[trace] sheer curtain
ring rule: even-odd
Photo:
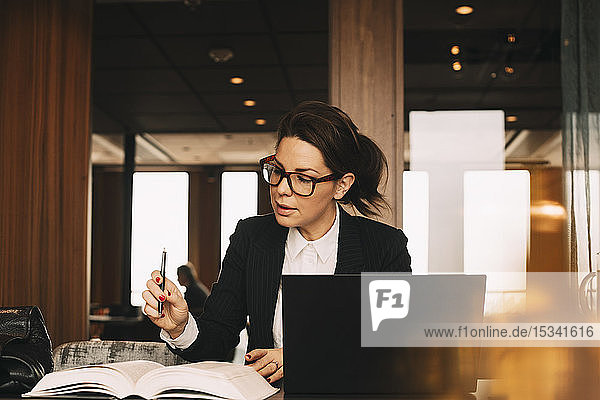
[[[599,251],[600,231],[599,200],[600,139],[600,0],[562,0],[562,81],[564,128],[563,133],[563,163],[565,171],[565,185],[569,216],[568,221],[570,271],[590,272],[593,267],[597,267],[595,254]]]

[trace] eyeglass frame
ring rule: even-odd
[[[333,173],[319,178],[315,178],[305,174],[298,172],[288,172],[276,165],[272,164],[275,167],[279,169],[283,172],[280,177],[279,181],[275,185],[269,181],[267,181],[262,173],[265,164],[270,163],[273,161],[277,161],[275,154],[265,157],[259,161],[261,171],[261,175],[263,175],[263,179],[271,186],[275,187],[280,185],[283,179],[286,178],[289,187],[292,192],[297,195],[303,197],[309,197],[313,195],[316,187],[317,183],[332,181],[336,180],[342,177],[343,175],[339,173]],[[292,175],[300,175],[308,179],[312,182],[312,189],[310,194],[305,195],[297,193],[293,188],[290,176]]]

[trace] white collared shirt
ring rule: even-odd
[[[324,236],[314,241],[309,241],[304,238],[297,228],[289,228],[288,234],[285,245],[285,251],[282,274],[333,275],[335,270],[337,258],[340,212],[336,204],[336,216],[333,224]],[[196,339],[199,333],[196,322],[190,313],[188,317],[188,322],[182,334],[177,339],[171,339],[167,331],[161,330],[160,337],[172,347],[184,349],[190,346]],[[283,347],[283,338],[281,285],[280,281],[272,330],[275,348]]]
[[[339,213],[338,206],[336,206],[336,216],[332,226],[325,235],[318,239],[313,241],[306,240],[301,234],[297,228],[290,228],[288,234],[285,246],[285,254],[282,273],[284,275],[298,274],[315,275],[331,275],[334,273],[337,261],[337,254],[339,230]],[[283,347],[282,303],[282,297],[281,281],[280,281],[273,324],[273,330],[274,344],[275,348]]]

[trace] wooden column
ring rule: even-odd
[[[88,332],[88,214],[90,150],[90,84],[92,0],[0,0],[0,253],[0,304],[4,306],[33,304],[41,307],[54,346],[67,341],[87,338]]]
[[[330,0],[330,102],[348,113],[362,132],[371,138],[383,149],[389,163],[389,176],[385,193],[393,212],[384,216],[383,221],[401,228],[402,221],[402,191],[403,153],[403,43],[402,0]]]
[[[212,285],[217,279],[220,267],[220,252],[221,198],[220,169],[215,168],[211,170],[196,171],[190,172],[189,203],[189,260],[195,265],[200,281],[210,289]],[[179,267],[173,264],[173,268]]]

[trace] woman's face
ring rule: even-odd
[[[298,227],[305,238],[309,240],[316,240],[328,231],[335,217],[335,201],[337,185],[337,181],[332,181],[317,183],[313,194],[308,197],[299,196],[292,192],[286,179],[282,179],[279,185],[270,187],[271,202],[278,224],[287,227]],[[277,149],[276,156],[277,165],[288,172],[300,172],[314,178],[319,178],[333,173],[326,165],[320,150],[311,144],[294,137],[287,137],[282,139]]]

